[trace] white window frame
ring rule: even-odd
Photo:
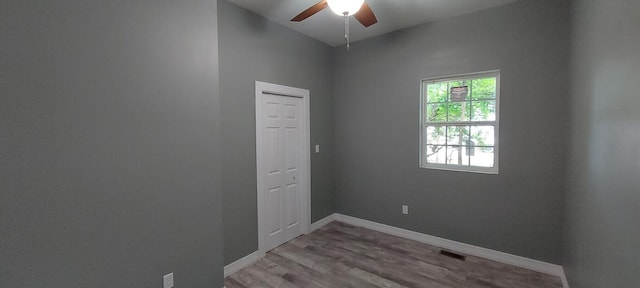
[[[419,133],[420,137],[419,158],[419,168],[443,170],[451,171],[468,172],[491,174],[498,174],[499,170],[499,144],[500,92],[500,70],[492,70],[483,72],[454,75],[442,77],[422,79],[420,82],[420,118]],[[450,81],[472,79],[483,78],[486,77],[496,77],[496,93],[495,97],[496,101],[495,111],[496,115],[495,121],[470,121],[448,122],[441,122],[435,123],[427,121],[426,116],[427,93],[425,84],[429,83]],[[427,136],[426,127],[435,124],[441,124],[445,126],[448,124],[487,125],[494,126],[494,167],[469,166],[450,164],[445,164],[427,163],[426,154],[426,138]]]

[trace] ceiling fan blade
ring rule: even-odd
[[[327,7],[328,7],[327,0],[323,0],[318,3],[312,6],[301,13],[294,17],[291,21],[298,22],[299,22],[319,12]]]
[[[364,27],[368,27],[378,22],[378,21],[375,15],[371,9],[365,1],[360,9],[354,16]]]

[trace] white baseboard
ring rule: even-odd
[[[336,215],[338,215],[334,213],[326,217],[311,224],[308,234],[332,222],[336,220]]]
[[[566,272],[565,274],[563,267],[562,270],[562,275],[558,276],[561,278],[562,282],[564,288],[569,288],[569,285],[568,280],[566,276]]]
[[[562,266],[528,258],[493,250],[451,240],[412,231],[383,224],[346,215],[335,213],[332,218],[338,221],[392,235],[408,239],[462,253],[495,261],[527,269],[538,272],[560,277],[565,288],[569,288],[564,271]]]
[[[252,264],[263,257],[265,253],[261,253],[260,251],[256,251],[234,262],[229,264],[224,267],[224,277],[226,277]]]

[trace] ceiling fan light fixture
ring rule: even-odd
[[[358,12],[364,3],[364,0],[327,0],[327,4],[334,13],[340,16],[344,16],[345,15],[350,16]]]

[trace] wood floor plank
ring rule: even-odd
[[[231,277],[227,277],[226,279],[225,277],[225,288],[241,288],[246,287],[245,285],[237,281],[235,278]]]
[[[225,281],[226,288],[269,287],[311,287],[315,288],[336,287],[391,287],[395,288],[416,287],[445,288],[562,288],[560,278],[493,261],[468,255],[464,261],[439,254],[441,248],[339,222],[333,222],[310,234],[299,237],[272,250],[255,263],[227,277]]]
[[[330,282],[324,281],[320,274],[313,274],[314,270],[306,270],[284,258],[280,258],[274,261],[272,260],[280,256],[272,253],[263,258],[261,261],[267,265],[278,267],[269,271],[277,271],[277,275],[299,287],[309,287],[316,288],[331,287]],[[274,262],[278,260],[281,264]]]
[[[352,276],[349,274],[353,268],[350,267],[335,258],[330,258],[330,255],[309,252],[307,249],[301,248],[287,243],[275,249],[272,252],[306,267],[317,271],[323,274],[323,277],[331,276],[327,278],[332,280],[332,285],[342,284],[343,287],[379,287],[377,286]]]
[[[317,250],[320,253],[328,255],[333,255],[333,257],[340,257],[340,261],[349,267],[351,267],[382,276],[400,285],[407,287],[415,287],[425,279],[418,279],[423,278],[410,263],[402,263],[399,261],[393,261],[393,257],[389,256],[385,259],[376,258],[358,254],[353,255],[343,247],[331,245],[327,245],[326,247],[314,247],[313,250]],[[435,286],[437,283],[430,283]],[[344,246],[346,244],[338,244]]]

